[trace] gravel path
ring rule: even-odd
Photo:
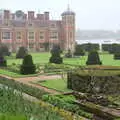
[[[49,75],[51,76],[40,75],[42,76],[32,77],[18,78],[14,78],[14,80],[15,80],[22,83],[32,86],[37,88],[42,89],[47,92],[54,94],[56,94],[61,93],[55,90],[50,89],[46,87],[43,87],[43,86],[31,83],[29,82],[36,82],[42,80],[40,81],[45,80],[47,80],[58,79],[62,77],[59,75]]]

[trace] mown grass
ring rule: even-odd
[[[37,64],[45,64],[49,62],[49,57],[50,59],[51,54],[47,52],[42,52],[44,53],[30,53],[33,57],[34,63]],[[109,54],[100,54],[100,58],[103,64],[103,65],[112,66],[120,66],[120,60],[115,60],[113,59],[113,55]],[[79,65],[84,65],[82,66],[86,65],[87,56],[82,56],[84,57],[72,58],[64,58],[64,64]],[[12,65],[12,63],[18,64],[22,64],[22,59],[17,59],[15,58],[15,54],[11,54],[13,55],[9,57],[6,57],[7,61],[8,66],[9,65]]]
[[[39,64],[41,65],[49,63],[49,59],[51,55],[49,52],[44,52],[40,53],[30,53],[33,57],[34,64]],[[103,64],[103,66],[120,66],[120,60],[115,60],[113,59],[113,55],[106,53],[105,55],[104,53],[102,54],[101,52],[100,57],[100,58]],[[86,66],[86,64],[87,56],[82,56],[84,57],[72,58],[63,58],[64,65],[65,64],[76,65],[76,66],[80,65],[78,66]],[[23,60],[21,59],[16,59],[15,54],[13,54],[9,57],[6,57],[7,61],[7,65],[17,64],[21,65]],[[22,74],[12,72],[2,69],[0,69],[0,74],[9,75],[7,76],[16,77],[27,77],[24,75],[20,75]],[[37,76],[37,74],[33,75],[26,75],[29,76]],[[114,73],[116,72],[115,70]]]
[[[69,89],[67,87],[67,80],[59,79],[56,79],[52,80],[47,80],[40,82],[42,81],[40,81],[36,83],[49,88],[52,89],[62,92],[69,92],[73,91]]]
[[[37,64],[44,64],[49,62],[49,59],[51,55],[49,54],[51,53],[45,52],[43,53],[29,53],[32,55],[34,63]],[[12,65],[13,63],[18,64],[22,64],[22,59],[16,59],[15,54],[11,54],[13,55],[9,57],[6,57],[7,61],[7,65]]]
[[[24,116],[20,115],[16,115],[4,114],[0,114],[0,120],[26,120],[28,119]]]
[[[19,73],[12,72],[4,69],[0,69],[0,74],[3,75],[7,75],[7,76],[16,78],[23,77],[31,77],[38,76],[38,74],[25,75],[23,75]]]

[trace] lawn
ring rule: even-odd
[[[47,52],[43,52],[41,53],[31,53],[31,54],[33,57],[34,63],[37,64],[45,64],[49,62],[49,59],[51,55],[49,55],[51,54]],[[103,65],[114,66],[120,66],[120,60],[115,60],[113,59],[113,55],[109,54],[101,54],[100,56],[101,62],[102,60]],[[87,56],[82,56],[84,57],[76,58],[64,58],[64,62],[65,64],[78,65],[86,65]],[[15,58],[15,54],[12,54],[12,57],[6,57],[7,61],[8,66],[9,65],[12,65],[12,63],[21,64],[22,64],[22,59],[17,59]]]
[[[59,79],[56,79],[52,80],[47,80],[40,82],[42,81],[39,81],[36,83],[46,87],[56,90],[62,92],[70,92],[73,90],[67,89],[67,80]]]
[[[49,54],[51,53],[46,52],[42,52],[40,53],[31,53],[32,57],[33,55],[33,60],[35,64],[39,64],[42,65],[48,63],[49,63],[49,59],[51,55]],[[103,64],[103,65],[108,66],[120,66],[120,60],[115,60],[113,59],[113,55],[107,53],[105,54],[100,54],[100,58]],[[84,57],[72,58],[63,58],[64,65],[65,64],[75,65],[79,66],[77,65],[85,66],[86,64],[85,65],[87,58],[87,56],[82,56]],[[21,65],[23,60],[21,59],[17,59],[15,58],[15,54],[13,54],[9,57],[6,57],[7,61],[7,65],[17,64]],[[24,75],[20,75],[20,74],[16,72],[17,73],[12,72],[8,70],[0,69],[0,74],[9,75],[7,76],[16,77],[25,77]],[[36,76],[37,74],[33,75],[31,76]]]
[[[37,64],[43,64],[48,63],[50,55],[50,53],[46,52],[42,53],[31,53],[31,54],[33,58],[34,63]],[[15,58],[15,54],[11,54],[13,55],[9,57],[6,57],[7,61],[7,62],[8,65],[12,65],[12,63],[18,64],[22,64],[22,59],[17,59]]]

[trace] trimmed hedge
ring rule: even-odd
[[[25,75],[30,74],[35,74],[36,72],[36,67],[33,63],[32,56],[30,55],[26,55],[23,60],[23,64],[22,64],[20,69],[20,73]]]
[[[88,65],[101,65],[102,63],[100,60],[99,55],[97,51],[91,51],[88,56],[88,59],[86,63]]]
[[[76,91],[88,93],[94,93],[92,94],[96,93],[109,94],[120,94],[120,75],[102,75],[104,76],[96,75],[92,74],[94,73],[84,75],[79,73],[79,71],[77,72],[68,72],[67,87],[70,89],[72,89]]]
[[[17,56],[15,57],[20,59],[21,57],[21,59],[25,57],[24,56],[28,54],[28,52],[26,48],[22,46],[23,47],[20,47],[16,55]]]
[[[2,55],[1,57],[0,55],[0,67],[7,67],[7,62]]]
[[[120,60],[120,53],[115,53],[114,56],[115,61],[116,60]]]
[[[6,46],[8,45],[2,44],[0,42],[0,55],[5,56],[10,56],[11,54],[9,51],[8,47]]]
[[[120,50],[120,44],[119,44],[113,43],[115,44],[102,44],[102,49],[103,51],[107,51],[111,54],[118,53]]]
[[[69,49],[67,53],[65,55],[66,58],[72,58],[72,53],[70,49]]]
[[[53,47],[51,51],[51,56],[49,60],[50,63],[61,64],[63,63],[63,58],[59,55],[61,54],[61,50],[59,46],[57,45],[53,46]]]
[[[74,56],[84,56],[85,55],[85,51],[82,47],[81,49],[81,45],[76,45],[75,49]]]
[[[95,50],[98,51],[100,48],[99,44],[95,44],[87,43],[85,44],[77,45],[78,47],[86,51],[87,52]]]

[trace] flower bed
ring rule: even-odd
[[[77,104],[74,104],[75,98],[74,96],[70,95],[71,96],[57,95],[44,95],[42,99],[47,102],[53,105],[58,107],[59,108],[66,109],[64,110],[70,111],[81,116],[85,117],[89,119],[92,119],[93,115],[90,113],[86,112],[80,108]]]
[[[55,64],[51,63],[53,64],[46,64],[44,67],[44,72],[63,72],[64,71],[65,72],[75,68],[74,66],[62,64]]]
[[[14,80],[2,77],[0,77],[0,84],[3,84],[7,86],[20,91],[28,94],[37,98],[41,99],[43,95],[48,94],[48,93],[43,90],[30,86],[16,81]]]
[[[18,114],[23,115],[24,115],[28,118],[24,120],[28,120],[32,117],[36,119],[37,120],[67,120],[58,113],[54,111],[53,111],[51,107],[47,107],[47,108],[40,104],[28,101],[29,100],[25,100],[21,94],[17,92],[14,92],[14,89],[11,89],[7,88],[9,89],[0,88],[0,113],[8,113],[14,116]]]

